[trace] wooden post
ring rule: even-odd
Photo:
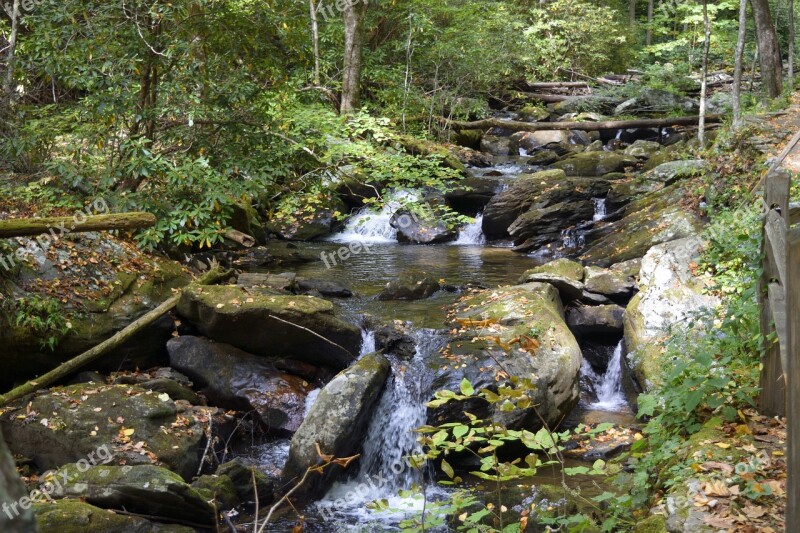
[[[788,354],[787,387],[787,431],[788,435],[787,442],[787,488],[788,492],[786,505],[787,513],[786,522],[788,531],[788,524],[800,524],[800,228],[790,231],[788,239],[789,249],[787,296],[788,307],[787,311],[789,344]]]
[[[786,277],[787,257],[786,233],[788,228],[787,219],[789,212],[789,193],[790,175],[784,169],[771,170],[765,180],[765,192],[764,199],[766,211],[763,244],[763,272],[759,286],[759,301],[761,313],[761,330],[765,340],[764,347],[763,366],[760,381],[761,393],[759,399],[759,412],[769,416],[783,416],[786,411],[786,383],[784,377],[785,368],[782,362],[788,348],[786,333]],[[778,338],[778,342],[771,342],[766,339],[774,333]]]

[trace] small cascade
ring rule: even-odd
[[[417,500],[401,498],[398,494],[401,490],[409,489],[422,480],[422,472],[409,466],[408,457],[421,452],[414,429],[426,424],[426,403],[429,398],[431,375],[425,362],[431,354],[438,352],[447,338],[436,330],[417,330],[414,335],[417,348],[415,356],[410,360],[402,360],[390,355],[392,374],[372,417],[363,446],[358,473],[351,480],[334,484],[323,500],[317,502],[317,508],[323,516],[346,522],[354,520],[378,519],[370,509],[370,502],[384,498],[388,500],[391,508],[412,511],[422,503]],[[333,505],[338,500],[347,502],[347,508]]]
[[[365,355],[372,353],[376,351],[376,345],[375,332],[367,329],[362,329],[362,340],[360,350],[359,359]]]
[[[593,198],[594,212],[593,221],[600,221],[605,219],[607,215],[606,198]]]
[[[583,248],[585,245],[585,235],[583,231],[572,228],[561,231],[562,248],[575,249]]]
[[[590,403],[587,407],[594,410],[615,412],[627,409],[628,405],[623,391],[622,380],[622,363],[624,343],[620,341],[616,346],[608,364],[606,371],[602,375],[596,372],[588,362],[584,360],[581,372],[588,381],[596,398],[596,402]]]
[[[343,243],[357,242],[378,243],[397,243],[397,230],[391,226],[391,220],[395,212],[402,207],[403,203],[416,200],[419,196],[416,192],[408,190],[402,190],[392,193],[389,197],[380,212],[376,212],[368,207],[363,208],[350,218],[342,231],[330,237],[328,241]]]
[[[483,215],[480,214],[475,217],[474,221],[461,229],[457,240],[453,242],[454,245],[477,246],[485,244],[486,240],[482,230]]]

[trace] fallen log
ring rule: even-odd
[[[156,222],[156,217],[150,213],[142,212],[110,214],[87,216],[80,214],[70,217],[57,217],[4,220],[0,221],[0,238],[34,236],[56,232],[59,236],[72,232],[82,232],[139,229],[153,226]]]
[[[514,97],[523,97],[529,99],[533,99],[548,103],[556,103],[565,101],[571,98],[571,96],[563,95],[552,94],[534,93],[522,91],[515,91],[508,94],[509,96]]]
[[[651,128],[675,126],[689,126],[698,124],[699,116],[687,116],[679,117],[652,119],[640,119],[615,121],[583,122],[531,122],[509,121],[494,119],[487,119],[469,122],[448,120],[443,118],[439,119],[441,123],[456,130],[500,128],[516,131],[568,130],[594,131],[639,128]],[[717,123],[722,121],[722,117],[718,115],[711,115],[706,117],[706,123]]]
[[[233,241],[247,248],[251,248],[255,246],[256,242],[255,238],[249,235],[234,229],[230,229],[225,232],[224,237],[229,240]]]
[[[528,88],[536,90],[537,89],[546,89],[569,88],[590,88],[589,84],[586,82],[537,82],[535,83],[528,83],[526,84]]]
[[[98,359],[115,348],[123,344],[136,334],[176,307],[181,296],[179,292],[151,311],[147,313],[111,337],[87,351],[60,365],[53,370],[14,389],[4,395],[0,395],[0,408],[14,401],[67,377],[82,367]],[[218,268],[210,271],[199,278],[195,283],[202,285],[209,285],[230,276],[233,271],[224,271]]]

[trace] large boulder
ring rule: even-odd
[[[590,234],[591,243],[579,258],[587,264],[605,266],[642,257],[652,246],[671,241],[697,235],[702,227],[701,219],[686,203],[686,195],[678,182],[672,186],[657,192],[649,194],[627,205],[623,217],[598,228],[596,233]]]
[[[643,179],[649,182],[656,182],[668,186],[680,180],[700,175],[705,172],[709,171],[711,167],[707,161],[701,160],[678,160],[664,163],[648,171],[643,175]]]
[[[36,503],[33,507],[37,520],[40,533],[195,533],[195,528],[179,525],[161,524],[138,517],[118,514],[91,505],[77,500],[66,499],[57,501],[53,503]],[[35,530],[26,530],[30,532]]]
[[[350,364],[358,354],[361,341],[361,334],[358,328],[335,317],[333,304],[323,299],[307,296],[262,295],[245,291],[235,286],[209,286],[205,287],[191,287],[184,290],[177,309],[179,314],[194,325],[206,336],[220,342],[232,345],[255,355],[292,358],[309,363],[341,369]]]
[[[18,404],[0,419],[11,452],[31,458],[41,470],[54,469],[66,464],[94,458],[93,463],[106,462],[110,455],[114,463],[133,465],[155,463],[166,467],[187,479],[196,474],[205,444],[205,431],[208,425],[207,408],[192,408],[179,412],[178,407],[166,394],[158,394],[133,385],[111,385],[83,384],[48,390],[27,402]]]
[[[102,342],[172,296],[172,289],[185,286],[191,278],[178,263],[149,257],[130,244],[104,233],[72,234],[56,242],[43,242],[44,247],[16,262],[16,267],[0,276],[0,293],[7,296],[0,314],[0,361],[6,370],[0,378],[0,388],[7,389],[15,382],[29,379],[46,371]],[[166,362],[164,346],[174,328],[173,321],[166,317],[141,331],[88,368],[107,371],[152,367]],[[10,247],[37,246],[33,239],[19,239],[8,242]]]
[[[596,267],[586,267],[584,281],[586,290],[592,293],[603,295],[615,300],[627,300],[632,296],[637,285],[635,275],[631,273],[632,264],[620,263],[619,266],[615,265],[608,269]]]
[[[309,241],[331,234],[340,221],[339,215],[347,211],[345,204],[339,197],[332,195],[324,199],[323,205],[311,205],[303,207],[291,214],[279,214],[272,218],[265,227],[282,239],[292,241]]]
[[[469,177],[459,181],[458,187],[446,193],[445,198],[448,206],[460,213],[466,214],[470,216],[474,216],[483,210],[489,202],[497,193],[501,186],[498,180],[476,177]]]
[[[50,494],[53,498],[68,498],[79,499],[97,507],[137,513],[168,522],[188,523],[212,527],[216,522],[216,513],[214,508],[194,489],[179,476],[163,468],[150,465],[127,466],[99,465],[86,468],[80,464],[69,464],[59,469],[51,478],[54,489]]]
[[[569,176],[597,177],[612,173],[623,172],[626,167],[635,165],[638,161],[633,157],[614,152],[583,152],[566,159],[553,164],[552,167],[563,170]]]
[[[184,336],[171,339],[167,346],[172,367],[185,373],[200,386],[213,405],[246,412],[255,412],[265,426],[274,432],[293,432],[300,426],[305,412],[305,401],[308,394],[314,387],[302,378],[279,371],[272,362],[263,357],[251,355],[229,345],[214,343],[198,337]]]
[[[658,377],[664,364],[660,357],[662,351],[661,344],[668,333],[669,327],[686,321],[691,315],[704,309],[712,309],[720,304],[718,298],[702,293],[706,280],[691,267],[698,260],[703,247],[703,241],[698,237],[694,236],[655,246],[649,250],[642,261],[639,284],[641,290],[629,303],[625,316],[625,339],[633,372],[643,388],[658,382]]]
[[[561,239],[562,230],[591,218],[594,210],[593,198],[604,197],[610,188],[609,182],[601,179],[567,178],[562,170],[548,170],[518,177],[509,188],[493,197],[484,211],[482,225],[483,232],[489,240],[512,236],[520,251],[527,251]]]
[[[472,413],[480,419],[492,419],[509,427],[531,429],[543,426],[536,410],[551,427],[557,425],[575,406],[580,396],[579,375],[582,357],[577,341],[564,322],[563,307],[557,291],[551,284],[529,283],[521,285],[480,292],[465,297],[453,308],[454,326],[456,330],[436,365],[439,369],[433,385],[433,391],[446,390],[458,391],[463,378],[469,380],[475,390],[486,388],[494,391],[508,383],[508,375],[532,379],[536,388],[530,393],[531,407],[506,412],[498,405],[490,405],[482,400],[453,401],[428,410],[428,422],[433,425],[464,420],[464,412]]]
[[[662,145],[655,141],[637,140],[632,145],[625,149],[624,154],[642,160],[647,160],[654,156],[661,151]]]
[[[548,283],[557,288],[563,301],[567,301],[576,299],[582,296],[584,289],[584,268],[580,263],[564,258],[562,258],[528,270],[522,275],[519,281],[520,284],[535,282],[544,283]]]
[[[365,356],[350,368],[338,375],[323,388],[306,418],[291,440],[289,456],[282,475],[288,486],[294,486],[310,467],[320,463],[319,452],[341,459],[351,457],[359,453],[371,415],[378,400],[390,371],[390,364],[386,357],[376,352]],[[343,471],[343,466],[331,465],[320,475],[314,475],[298,492],[302,498],[321,494]]]
[[[480,150],[494,155],[504,156],[510,154],[510,145],[511,143],[510,138],[491,135],[484,135],[481,140],[480,145]]]

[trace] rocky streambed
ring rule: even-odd
[[[337,201],[352,209],[353,217],[339,227],[324,209],[316,219],[268,229],[283,238],[260,248],[213,253],[213,259],[237,270],[219,286],[186,286],[190,277],[174,261],[152,259],[111,237],[92,234],[74,237],[3,279],[5,294],[29,295],[45,289],[61,297],[70,324],[60,330],[56,352],[43,349],[36,335],[6,316],[0,335],[9,370],[3,377],[5,386],[33,376],[110,335],[178,288],[184,288],[175,315],[149,328],[100,364],[6,409],[0,419],[3,434],[33,489],[51,481],[35,508],[41,531],[178,531],[252,528],[256,500],[262,511],[288,492],[323,455],[356,460],[327,468],[291,494],[302,520],[291,510],[266,530],[285,531],[300,523],[310,532],[394,527],[406,516],[421,511],[421,502],[403,491],[436,480],[432,468],[411,469],[405,458],[420,450],[413,430],[422,425],[461,421],[464,411],[520,429],[612,422],[618,438],[588,446],[577,443],[569,460],[590,461],[622,453],[635,437],[634,403],[637,392],[649,387],[661,362],[658,345],[667,327],[697,309],[714,306],[691,267],[701,251],[701,211],[682,186],[685,180],[708,169],[704,161],[682,160],[687,137],[680,132],[622,131],[603,136],[576,132],[510,132],[497,130],[460,135],[460,142],[482,148],[482,153],[459,149],[465,164],[465,183],[443,196],[421,191],[383,191],[400,196],[412,194],[428,203],[432,214],[443,203],[476,221],[453,231],[434,218],[412,216],[391,203],[379,214],[363,210],[364,189],[342,186]],[[475,399],[434,408],[425,407],[438,389],[456,390],[465,377],[477,388],[498,389],[510,375],[535,376],[535,406],[510,413]],[[546,476],[523,489],[508,487],[520,502],[546,497]],[[99,247],[108,250],[95,263],[78,260]],[[195,255],[189,262],[196,267],[212,257]],[[446,490],[430,489],[429,498],[445,498]],[[600,115],[572,115],[569,119],[601,120]],[[454,467],[469,472],[471,464],[453,460]],[[244,217],[251,231],[258,218]],[[52,287],[71,287],[70,296]]]

